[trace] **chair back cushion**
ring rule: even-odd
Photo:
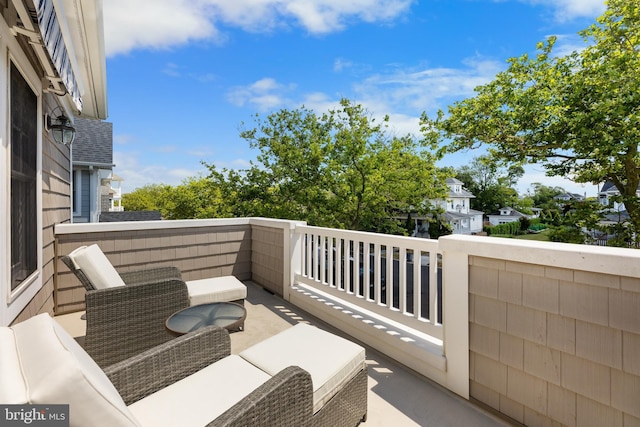
[[[0,327],[0,402],[4,404],[24,404],[28,402],[26,384],[22,376],[16,344],[15,338],[13,330],[7,327]]]
[[[139,426],[138,422],[129,410],[115,388],[106,375],[72,337],[47,314],[40,314],[12,327],[14,334],[21,373],[26,385],[28,403],[36,404],[69,404],[70,426]]]
[[[82,270],[86,276],[93,284],[96,289],[102,289],[121,286],[125,286],[125,283],[97,244],[93,244],[81,250],[78,249],[69,254],[69,256],[78,268]]]
[[[88,246],[84,245],[77,248],[68,254],[68,256],[71,260],[75,268],[78,269],[80,268],[78,264],[77,264],[74,257],[86,249],[87,247]]]

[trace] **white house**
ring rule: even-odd
[[[470,200],[476,197],[463,187],[463,182],[454,178],[447,178],[446,182],[449,187],[449,193],[444,206],[445,211],[444,218],[450,224],[454,234],[474,234],[483,231],[483,217],[484,213],[470,208]]]
[[[520,212],[511,207],[504,207],[500,209],[498,214],[491,214],[487,215],[489,221],[493,226],[508,223],[519,221],[522,218],[533,218],[537,215],[528,215]]]
[[[441,208],[445,211],[441,218],[445,222],[450,225],[451,230],[455,234],[475,234],[483,231],[483,217],[484,213],[470,208],[470,200],[476,197],[464,188],[464,183],[457,179],[453,178],[447,178],[446,183],[449,188],[449,192],[445,200],[440,200],[432,201],[433,205]],[[416,227],[413,236],[422,237],[429,237],[428,228],[428,224],[425,218],[415,218]]]

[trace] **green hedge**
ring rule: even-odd
[[[495,226],[489,227],[488,226],[486,230],[489,235],[501,234],[502,235],[517,235],[520,231],[521,227],[521,223],[519,221],[515,221],[510,223],[500,224]]]

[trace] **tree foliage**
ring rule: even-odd
[[[152,184],[137,189],[132,192],[123,194],[122,199],[122,204],[127,211],[147,211],[156,210],[160,211],[163,215],[166,214],[165,203],[169,193],[172,192],[172,187],[164,184]]]
[[[473,159],[469,165],[464,165],[457,169],[455,173],[457,178],[465,184],[466,189],[476,197],[471,200],[471,208],[489,214],[497,212],[502,207],[510,206],[517,209],[521,207],[519,201],[517,190],[514,187],[518,180],[524,173],[521,166],[502,167],[488,156],[480,156]]]
[[[229,216],[231,212],[231,207],[223,196],[223,188],[208,178],[198,177],[187,178],[182,184],[174,187],[169,185],[160,184],[148,185],[123,195],[123,205],[127,211],[135,211],[158,210],[164,219],[189,219],[223,217]]]
[[[602,183],[609,180],[616,186],[631,218],[631,225],[636,232],[640,230],[640,202],[636,194],[640,180],[640,156],[637,149],[640,139],[640,27],[640,4],[626,0],[609,0],[604,14],[592,25],[579,33],[588,45],[585,49],[563,56],[554,56],[555,36],[538,45],[536,56],[525,55],[510,59],[508,69],[498,74],[493,81],[476,89],[476,96],[451,105],[447,118],[442,110],[433,121],[423,114],[423,128],[440,134],[440,138],[449,140],[448,151],[456,151],[488,143],[492,156],[510,161],[539,163],[545,165],[548,175],[569,177],[576,182]]]
[[[435,166],[436,158],[426,141],[419,141],[411,137],[388,137],[386,130],[387,118],[379,122],[370,116],[363,107],[343,99],[339,108],[320,115],[304,107],[294,110],[283,109],[264,118],[255,115],[256,126],[242,131],[241,136],[260,152],[255,163],[247,170],[239,172],[216,170],[213,165],[207,165],[212,173],[209,178],[226,185],[225,194],[234,196],[235,214],[255,215],[287,219],[304,220],[313,225],[340,228],[396,233],[404,233],[404,224],[394,218],[406,218],[409,212],[425,213],[430,210],[429,199],[442,198],[446,191],[443,172]]]

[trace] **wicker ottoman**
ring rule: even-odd
[[[215,302],[235,302],[240,304],[244,304],[244,300],[247,295],[247,287],[234,276],[220,276],[222,277],[209,278],[189,281],[185,282],[187,286],[191,306],[196,305]]]
[[[298,366],[310,373],[313,385],[313,401],[314,421],[312,425],[337,427],[342,426],[353,427],[366,418],[367,408],[367,380],[365,356],[365,349],[357,344],[310,325],[300,323],[249,348],[240,353],[241,357],[272,376],[288,366]]]

